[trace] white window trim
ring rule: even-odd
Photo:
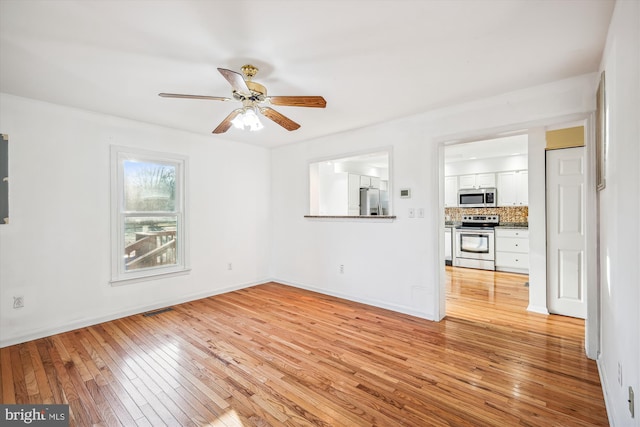
[[[111,146],[111,257],[111,286],[117,286],[185,274],[190,272],[190,263],[187,191],[188,157],[170,153],[157,152],[122,146]],[[162,266],[130,271],[124,269],[123,257],[124,239],[124,213],[122,209],[124,202],[124,178],[123,161],[132,158],[155,162],[173,164],[177,166],[176,183],[176,203],[180,208],[168,216],[178,215],[178,224],[176,233],[179,238],[177,250],[178,265]],[[167,212],[156,212],[149,215],[167,216]]]

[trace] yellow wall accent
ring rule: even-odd
[[[582,126],[575,127],[555,130],[546,132],[546,149],[548,150],[566,148],[584,146],[584,127]]]

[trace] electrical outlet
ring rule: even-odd
[[[24,307],[24,297],[22,296],[14,296],[13,299],[13,308],[15,309],[19,309]]]
[[[418,208],[417,213],[418,211],[418,217],[420,218],[424,218],[424,214],[425,214],[424,208]]]
[[[229,270],[233,270],[233,266],[231,262],[229,262],[227,268]]]
[[[415,218],[415,209],[413,208],[409,208],[408,213],[408,217],[411,218]]]
[[[342,264],[339,265],[339,270],[340,274],[344,274],[344,265]]]

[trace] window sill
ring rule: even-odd
[[[328,216],[318,215],[305,215],[304,217],[305,219],[326,221],[347,222],[392,222],[396,219],[396,215],[387,215],[357,216],[334,216],[326,215]]]
[[[142,282],[147,281],[156,280],[190,274],[191,270],[189,267],[184,269],[171,271],[159,273],[155,273],[150,275],[145,275],[134,277],[121,278],[117,279],[112,279],[110,282],[111,286],[119,286]]]

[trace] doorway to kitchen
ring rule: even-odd
[[[492,312],[491,307],[498,303],[504,303],[504,297],[514,293],[507,289],[517,283],[521,287],[518,298],[524,298],[522,311],[526,311],[528,303],[529,262],[528,209],[528,134],[520,133],[506,136],[444,145],[444,226],[446,277],[446,315],[453,315],[461,302],[471,298],[474,305],[483,304],[489,321]]]

